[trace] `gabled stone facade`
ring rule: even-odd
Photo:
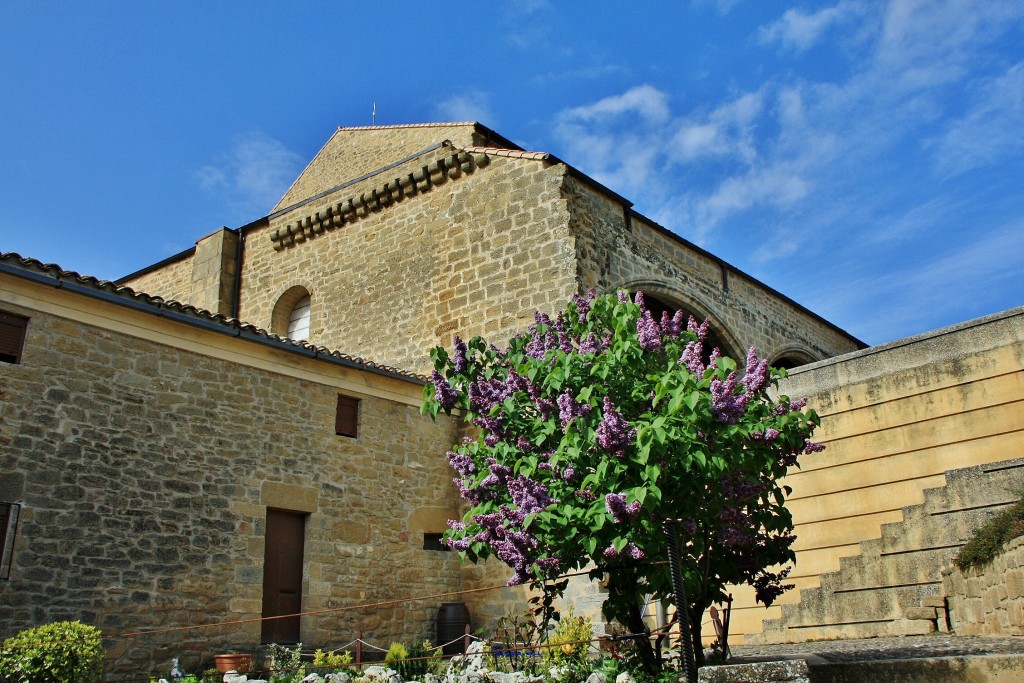
[[[230,233],[237,236],[236,265],[220,263],[225,284],[220,302],[210,301],[209,260],[199,262],[210,238],[226,243],[233,237],[225,232],[200,241],[196,249],[123,279],[123,283],[153,294],[186,300],[282,333],[275,307],[298,287],[312,297],[310,341],[421,372],[427,368],[430,347],[450,344],[454,333],[466,338],[480,333],[499,343],[531,324],[534,310],[557,311],[573,293],[587,290],[642,289],[672,307],[712,319],[715,332],[727,352],[741,357],[751,345],[774,361],[794,366],[864,347],[856,339],[730,265],[634,212],[628,201],[547,153],[524,151],[479,123],[339,129],[296,181],[270,215]]]

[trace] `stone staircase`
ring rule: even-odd
[[[861,542],[859,555],[841,558],[839,571],[821,575],[819,587],[801,590],[799,603],[783,605],[781,618],[764,621],[762,633],[747,635],[747,642],[753,644],[790,643],[817,640],[918,635],[949,628],[939,569],[951,561],[959,549],[984,522],[1019,498],[1024,487],[1024,458],[947,471],[945,487],[925,490],[923,504],[903,508],[903,522],[882,525],[882,537]]]

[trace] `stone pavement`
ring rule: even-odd
[[[733,663],[762,659],[811,655],[819,657],[828,662],[852,662],[881,660],[953,657],[972,655],[1024,655],[1024,636],[991,637],[987,636],[958,636],[950,634],[934,634],[936,635],[819,641],[801,643],[757,646],[748,645],[732,647]]]

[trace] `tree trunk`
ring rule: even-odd
[[[696,666],[699,668],[705,665],[705,661],[702,643],[701,624],[701,620],[703,616],[703,610],[697,611],[692,606],[688,606],[688,611],[690,619],[691,636]]]
[[[648,673],[654,674],[660,672],[660,664],[648,637],[640,637],[633,640],[638,655],[644,670]],[[631,605],[628,614],[628,627],[631,634],[645,634],[647,630],[638,605]]]

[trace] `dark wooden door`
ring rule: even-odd
[[[297,613],[301,612],[305,514],[268,508],[266,523],[263,595],[263,618]],[[262,621],[262,643],[297,643],[300,639],[300,617]]]

